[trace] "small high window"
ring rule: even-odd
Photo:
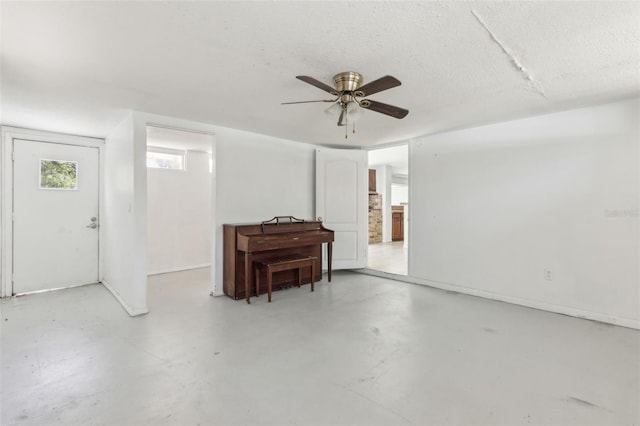
[[[147,149],[146,163],[148,168],[155,168],[177,170],[185,170],[185,151],[163,148],[153,147],[149,146]]]

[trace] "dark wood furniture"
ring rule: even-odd
[[[368,183],[369,193],[376,193],[376,170],[374,169],[368,169]]]
[[[286,216],[255,224],[227,224],[223,225],[224,239],[223,268],[223,290],[226,295],[235,299],[245,298],[248,303],[251,295],[255,295],[254,276],[254,263],[292,256],[311,256],[317,258],[314,262],[314,281],[322,281],[322,244],[327,242],[328,281],[331,281],[332,244],[334,240],[334,231],[324,228],[321,221],[306,221]],[[277,290],[297,282],[296,271],[290,270],[275,274],[273,278],[273,289]],[[311,273],[306,268],[302,273],[302,283],[311,282]],[[263,292],[267,290],[266,284],[257,290]]]
[[[293,257],[255,262],[256,268],[255,272],[256,294],[256,298],[260,294],[260,274],[264,271],[266,275],[268,298],[268,302],[271,303],[273,274],[277,272],[292,270],[297,270],[297,284],[299,288],[302,283],[302,270],[305,268],[310,268],[311,276],[311,292],[314,291],[314,281],[315,270],[314,266],[317,258],[312,256],[307,256],[303,257]]]
[[[404,206],[392,206],[392,241],[400,241],[404,240]]]

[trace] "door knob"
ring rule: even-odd
[[[317,219],[317,221],[322,221],[323,219],[323,217],[322,216],[318,216]]]
[[[96,229],[98,226],[98,224],[94,222],[90,223],[92,224],[86,226],[87,228]]]

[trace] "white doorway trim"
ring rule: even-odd
[[[103,173],[104,157],[103,153],[104,139],[21,128],[6,126],[1,127],[1,136],[0,163],[2,167],[2,173],[0,177],[0,198],[2,205],[0,212],[0,234],[2,235],[0,243],[0,297],[7,297],[12,296],[13,292],[12,276],[13,272],[13,228],[12,223],[13,201],[13,163],[12,158],[14,139],[26,139],[44,142],[93,147],[99,148],[99,211],[102,218],[104,205],[103,199],[104,187]],[[102,282],[103,253],[102,246],[103,239],[102,230],[99,230],[99,252],[98,277]]]
[[[146,159],[146,144],[147,138],[146,134],[148,126],[164,128],[194,133],[206,134],[212,136],[212,148],[213,169],[211,175],[212,180],[211,197],[211,205],[212,221],[211,234],[212,234],[210,259],[211,263],[210,287],[211,295],[218,296],[224,296],[222,282],[217,283],[216,278],[217,264],[216,259],[218,235],[218,227],[216,223],[217,201],[216,185],[217,185],[216,169],[217,155],[217,127],[213,125],[171,117],[135,111],[134,114],[134,142],[136,145],[136,149],[144,149]],[[144,163],[144,189],[145,245],[146,243],[146,231],[147,221],[146,202],[147,194],[146,171],[146,163]],[[146,267],[146,250],[145,252],[145,269]],[[223,255],[220,250],[220,257]]]

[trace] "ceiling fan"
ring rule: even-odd
[[[292,102],[281,103],[284,105],[317,102],[329,102],[334,104],[326,111],[330,113],[339,111],[337,126],[347,126],[350,118],[354,118],[359,111],[358,107],[381,113],[401,120],[408,114],[409,110],[368,99],[361,99],[374,94],[401,85],[400,81],[392,76],[388,75],[363,85],[362,75],[356,72],[349,71],[337,74],[333,78],[335,88],[308,76],[296,76],[296,78],[334,95],[335,99]]]

